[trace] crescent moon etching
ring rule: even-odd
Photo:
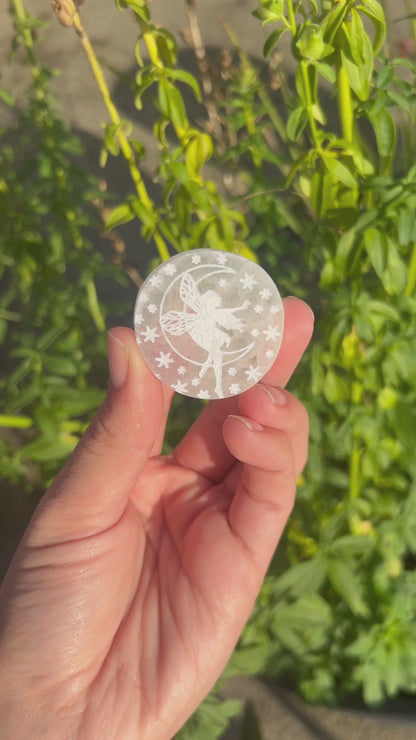
[[[179,393],[203,399],[228,397],[246,390],[261,379],[273,362],[279,350],[283,327],[283,307],[277,288],[264,270],[256,264],[235,254],[207,249],[201,249],[177,254],[157,267],[145,281],[138,294],[134,315],[136,339],[143,357],[154,375]]]

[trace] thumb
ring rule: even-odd
[[[42,500],[36,516],[41,527],[43,541],[81,537],[106,529],[119,520],[127,504],[130,492],[148,458],[165,422],[167,413],[165,396],[162,385],[149,371],[138,350],[133,331],[120,327],[108,332],[108,354],[110,374],[110,381],[106,398],[66,464],[59,474]]]

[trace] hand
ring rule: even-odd
[[[134,334],[126,328],[113,329],[109,336],[110,385],[106,399],[80,443],[40,503],[20,545],[0,591],[0,709],[2,737],[11,739],[166,740],[173,736],[215,682],[229,656],[252,607],[269,562],[293,504],[296,478],[305,463],[307,451],[307,415],[301,404],[287,392],[277,389],[288,381],[311,336],[313,315],[303,303],[291,298],[285,300],[285,331],[279,358],[261,383],[238,397],[210,402],[176,449],[167,458],[159,455],[172,393],[147,370],[136,347]]]

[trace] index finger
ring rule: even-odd
[[[239,396],[220,400],[211,401],[204,409],[172,454],[174,462],[205,476],[216,483],[222,480],[236,460],[224,444],[222,430],[223,424],[227,415],[238,413]],[[310,308],[302,301],[293,297],[284,299],[285,322],[282,343],[277,359],[262,381],[277,388],[285,386],[299,362],[310,340],[313,330],[313,314]]]

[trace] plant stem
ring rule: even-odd
[[[115,106],[113,102],[101,68],[90,41],[87,33],[82,23],[78,10],[75,9],[73,16],[74,26],[89,63],[101,95],[110,117],[111,122],[117,126],[116,136],[120,146],[120,150],[128,165],[129,169],[136,191],[141,203],[145,206],[148,211],[155,215],[153,204],[149,197],[141,175],[134,161],[134,155],[128,139],[122,129],[122,122]],[[159,254],[162,260],[166,260],[170,256],[163,239],[156,230],[153,235]]]
[[[416,244],[412,246],[412,251],[410,257],[408,272],[408,279],[406,287],[404,293],[406,296],[410,296],[414,293],[416,282]]]
[[[354,121],[351,97],[351,92],[346,71],[342,63],[341,51],[337,48],[336,55],[336,78],[337,96],[338,108],[341,124],[342,138],[353,144],[354,134]]]
[[[286,6],[287,10],[288,20],[290,31],[293,37],[295,36],[297,32],[296,23],[293,10],[292,0],[286,0]]]
[[[356,442],[354,442],[350,457],[349,472],[349,495],[350,499],[355,499],[359,496],[360,488],[360,452],[358,446]]]
[[[305,96],[307,115],[313,141],[318,152],[320,149],[320,145],[318,131],[313,114],[312,105],[312,99],[310,87],[310,83],[307,63],[303,60],[299,63],[301,74],[303,87]]]
[[[33,49],[33,39],[30,30],[26,28],[21,31],[24,41],[24,45],[26,49],[27,56],[32,69],[32,74],[35,79],[39,77],[39,67]],[[21,0],[10,0],[10,7],[16,18],[20,21],[25,21],[27,15],[22,3]]]

